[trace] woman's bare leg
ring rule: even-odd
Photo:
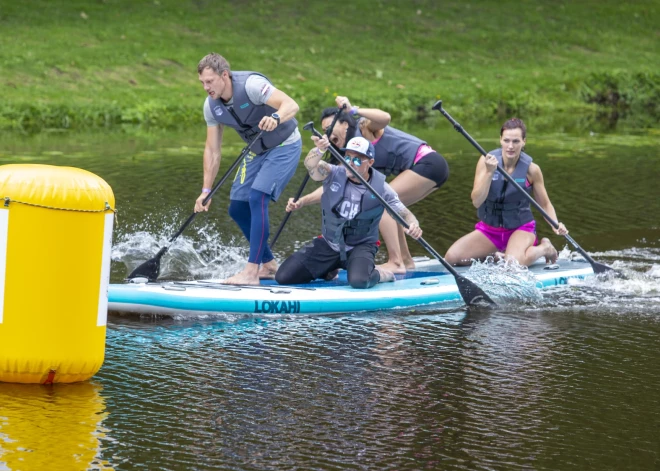
[[[394,220],[389,214],[385,213],[381,221],[379,228],[388,252],[388,262],[379,266],[384,269],[397,273],[404,273],[408,270],[414,269],[414,263],[408,247],[406,236],[403,227]],[[408,207],[427,196],[435,190],[435,182],[407,169],[390,182],[390,186],[395,190],[403,204]]]
[[[453,265],[470,265],[472,259],[482,260],[489,256],[494,255],[497,251],[496,246],[482,233],[478,231],[473,231],[454,242],[445,255],[447,262]]]
[[[402,274],[406,272],[406,268],[402,255],[399,234],[399,225],[386,211],[382,217],[379,227],[380,232],[388,252],[388,260],[385,264],[378,265],[379,267],[397,274]],[[410,268],[414,268],[414,265]]]
[[[557,259],[558,255],[557,251],[554,247],[549,239],[543,238],[539,245],[535,246],[536,235],[532,233],[524,231],[515,231],[509,240],[506,252],[507,258],[512,257],[516,259],[520,265],[529,266],[541,257],[545,257],[547,263],[555,263]]]

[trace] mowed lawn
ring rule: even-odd
[[[200,121],[204,93],[197,79],[196,66],[200,58],[211,51],[223,54],[235,70],[257,70],[267,75],[279,87],[299,101],[304,118],[314,118],[322,106],[332,106],[335,94],[347,95],[358,105],[383,107],[400,120],[425,119],[430,105],[439,97],[449,109],[486,117],[500,112],[519,111],[531,114],[577,111],[594,108],[585,101],[584,85],[600,74],[646,74],[656,81],[660,59],[660,1],[632,1],[395,1],[307,2],[291,0],[232,1],[122,0],[69,1],[39,0],[26,2],[3,1],[0,12],[0,127],[16,127],[18,121],[36,126],[107,125],[121,122],[148,123],[167,126]]]

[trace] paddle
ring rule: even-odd
[[[180,228],[169,240],[167,245],[161,248],[157,254],[152,258],[143,263],[131,272],[127,279],[132,279],[138,277],[145,277],[150,281],[154,281],[159,277],[160,264],[161,258],[168,250],[172,242],[179,237],[195,217],[197,213],[193,212]],[[264,131],[261,129],[251,142],[242,150],[240,155],[222,177],[215,185],[201,203],[205,206],[230,175],[240,164],[248,154],[252,146],[261,136]]]
[[[486,303],[492,306],[496,306],[496,304],[485,292],[474,283],[461,275],[436,251],[421,237],[417,241],[447,269],[454,277],[460,293],[467,306],[472,306]],[[329,152],[343,165],[375,196],[394,219],[405,228],[408,230],[409,226],[403,218],[397,213],[393,209],[364,179],[356,170],[351,167],[333,147],[329,147]],[[311,131],[317,138],[322,136],[314,127],[313,122],[309,122],[302,128]]]
[[[282,231],[293,211],[291,211],[286,213],[286,214],[269,245],[270,245],[271,252]],[[331,135],[335,125],[342,111],[346,108],[346,103],[340,108],[338,108],[338,112],[335,114],[330,126],[326,129],[325,133],[328,137]],[[307,172],[297,192],[294,197],[294,202],[298,201],[302,194],[306,185],[310,178],[309,173]]]
[[[498,164],[497,170],[505,179],[522,193],[529,201],[555,229],[559,227],[558,222],[552,219],[534,199]],[[569,234],[563,235],[590,264],[595,274],[604,273],[612,270],[620,276],[625,276],[605,264],[597,262],[583,249],[577,243]],[[464,130],[462,126],[451,117],[442,107],[442,100],[440,100],[433,105],[433,110],[438,110],[442,115],[446,117],[456,130],[460,133],[483,155],[487,155],[487,152]]]

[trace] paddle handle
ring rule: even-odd
[[[236,169],[248,154],[251,148],[258,139],[260,138],[264,131],[260,130],[258,134],[245,146],[236,160],[232,164],[222,177],[213,187],[206,197],[205,197],[201,205],[206,206],[213,196],[230,176],[232,172]],[[194,211],[175,234],[168,241],[170,244],[182,234],[187,227],[195,218],[198,213]]]
[[[548,214],[514,179],[498,164],[497,171],[511,184],[520,191],[523,196],[527,199],[534,208],[538,210],[551,226],[556,229],[560,228],[558,222],[551,218]],[[461,134],[483,155],[487,155],[487,153],[471,135],[442,107],[442,102],[440,99],[432,108],[438,110],[453,126],[455,130]],[[570,235],[566,234],[564,236],[575,248],[580,254],[592,264],[596,263],[591,257]]]

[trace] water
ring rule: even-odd
[[[417,310],[334,316],[219,316],[195,319],[110,316],[104,366],[92,380],[82,384],[46,386],[0,384],[0,470],[149,469],[177,470],[490,469],[660,469],[660,222],[658,134],[652,131],[634,134],[567,132],[529,135],[528,151],[541,166],[554,207],[576,241],[596,259],[626,273],[630,279],[594,278],[532,295],[528,284],[519,285],[529,295],[491,312]],[[118,283],[138,262],[153,255],[189,216],[201,185],[201,158],[204,129],[185,133],[143,135],[135,131],[88,136],[49,134],[0,137],[0,161],[80,166],[103,177],[114,188],[118,211],[111,280]],[[419,218],[426,240],[441,253],[475,223],[469,197],[476,158],[468,142],[449,128],[431,131],[416,131],[448,158],[452,174],[446,186],[411,209]],[[162,265],[166,276],[178,279],[227,276],[241,268],[248,250],[226,213],[229,187],[221,189],[209,214],[202,214],[170,250]],[[281,259],[319,232],[318,208],[305,208],[292,217],[274,252]],[[497,140],[484,130],[468,130],[486,149],[494,148]],[[241,150],[235,139],[224,150],[223,171]],[[539,220],[540,236],[549,236],[560,249],[565,245]],[[283,204],[272,205],[272,227],[281,221]],[[285,194],[292,194],[303,177],[302,166]],[[410,243],[415,255],[425,255],[422,248]],[[486,267],[477,276],[492,277]]]

